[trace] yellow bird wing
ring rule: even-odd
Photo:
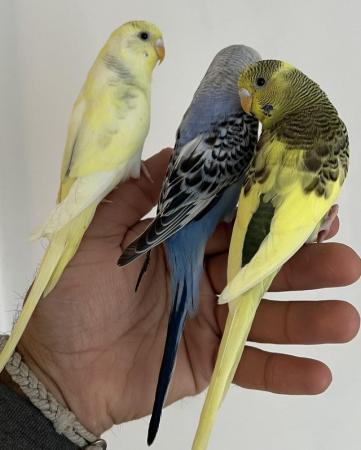
[[[146,92],[134,86],[119,83],[115,85],[103,84],[98,88],[88,86],[89,78],[74,106],[69,126],[68,136],[65,148],[61,172],[61,180],[57,206],[49,215],[47,221],[33,233],[32,240],[44,236],[49,237],[63,227],[93,203],[97,203],[109,193],[117,184],[130,176],[139,177],[141,152],[149,127],[149,98]]]
[[[89,77],[74,106],[69,126],[69,131],[62,164],[61,175],[61,185],[59,193],[59,200],[64,199],[75,179],[87,176],[97,172],[110,171],[120,169],[125,164],[136,154],[141,152],[149,127],[149,93],[135,86],[119,82],[118,84],[103,83],[99,86],[98,74],[96,78],[89,73]],[[140,157],[134,163],[135,173],[140,163]]]
[[[277,272],[281,267],[309,238],[319,226],[338,196],[345,175],[340,171],[337,181],[328,181],[325,195],[319,195],[316,190],[305,192],[305,180],[310,174],[283,166],[280,171],[276,167],[271,170],[269,178],[264,184],[256,182],[247,193],[243,188],[240,198],[237,218],[234,226],[228,264],[228,284],[218,299],[220,304],[230,302],[249,290],[273,273]],[[242,259],[245,239],[249,225],[260,205],[260,201],[273,204],[274,210],[269,230],[256,252],[247,264],[242,264]]]
[[[292,195],[285,199],[282,205],[278,208],[272,221],[270,233],[261,245],[258,251],[247,265],[240,269],[238,269],[238,273],[233,277],[219,298],[219,304],[228,303],[255,286],[265,278],[280,268],[308,239],[312,234],[328,211],[336,199],[339,190],[335,184],[331,201],[327,201],[318,197],[314,194],[310,194],[312,198],[306,198],[304,194],[297,189]],[[230,269],[234,271],[236,266],[232,265]],[[243,233],[235,231],[235,236]]]
[[[74,105],[71,116],[69,122],[68,129],[68,133],[64,150],[61,169],[60,182],[60,186],[57,199],[57,203],[60,203],[65,197],[70,189],[71,185],[71,181],[68,176],[68,172],[71,164],[72,155],[75,149],[76,145],[76,139],[82,124],[83,118],[85,112],[86,106],[86,101],[80,93],[78,98]],[[66,187],[66,178],[70,181],[69,185]]]

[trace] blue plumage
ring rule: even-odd
[[[148,434],[148,445],[153,442],[158,429],[162,410],[175,364],[176,354],[187,317],[197,312],[199,297],[199,286],[203,268],[203,262],[206,243],[220,222],[231,215],[235,208],[244,174],[252,157],[257,140],[258,125],[256,121],[242,111],[239,100],[237,82],[240,73],[248,64],[260,59],[259,55],[249,47],[235,45],[222,50],[215,57],[195,94],[191,104],[184,116],[177,133],[177,140],[162,189],[156,217],[146,231],[125,250],[118,263],[124,265],[141,255],[148,252],[159,243],[164,243],[171,277],[172,305],[168,326],[165,346]]]
[[[186,319],[197,311],[199,298],[199,286],[203,268],[204,251],[208,239],[213,233],[217,225],[234,211],[239,195],[241,182],[235,183],[220,196],[216,204],[209,212],[198,220],[194,220],[164,242],[168,261],[170,273],[172,273],[172,296],[173,302],[168,325],[164,354],[163,355],[153,410],[148,433],[148,445],[152,443],[158,430],[162,410],[169,384],[174,368],[177,351]]]

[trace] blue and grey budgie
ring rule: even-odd
[[[200,278],[202,273],[205,248],[207,241],[221,221],[231,217],[235,209],[245,171],[253,155],[257,140],[258,125],[256,120],[243,112],[238,93],[237,82],[240,72],[250,64],[259,60],[260,56],[254,49],[240,45],[232,45],[222,50],[216,55],[197,90],[177,132],[175,146],[163,185],[158,206],[156,217],[147,229],[126,249],[118,261],[119,265],[124,266],[141,255],[148,253],[140,278],[144,274],[149,258],[149,251],[160,243],[164,243],[171,277],[172,303],[165,346],[148,433],[148,445],[153,442],[158,430],[161,414],[174,367],[177,351],[187,317],[195,313],[198,307]]]

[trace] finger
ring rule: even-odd
[[[357,254],[349,247],[343,244],[337,243],[307,244],[299,250],[284,266],[273,282],[271,288],[272,291],[303,290],[330,287],[346,286],[353,283],[359,279],[361,274],[361,260]]]
[[[344,301],[331,300],[325,301],[275,301],[263,300],[258,309],[250,334],[249,339],[253,341],[277,344],[308,344],[341,343],[348,342],[356,336],[360,326],[360,316],[356,309],[350,304]]]
[[[272,283],[272,291],[286,291],[315,289],[329,287],[345,286],[358,280],[361,274],[361,261],[358,255],[349,247],[343,244],[335,243],[324,243],[307,245],[302,248],[285,264],[280,272]],[[226,284],[227,253],[222,253],[207,257],[205,264],[209,279],[214,289],[215,293],[219,294]]]
[[[271,353],[252,347],[246,347],[233,381],[234,383],[246,388],[261,390],[282,394],[297,395],[313,395],[321,393],[326,390],[332,380],[332,375],[330,370],[326,365],[319,361],[307,358],[302,358],[283,354]]]
[[[249,337],[251,341],[276,344],[303,344],[344,343],[353,339],[358,333],[360,326],[360,316],[357,310],[348,302],[335,300],[315,301],[278,301],[262,300],[256,314]],[[229,308],[220,307],[216,310],[219,329],[223,331]]]
[[[171,149],[164,149],[146,161],[147,168],[154,182],[151,183],[142,173],[139,179],[130,179],[113,190],[106,198],[107,202],[99,205],[97,209],[96,216],[91,227],[96,229],[104,236],[108,234],[117,234],[121,233],[120,228],[129,228],[137,222],[155,206],[158,200],[162,185],[171,153]],[[92,233],[92,228],[89,233]]]

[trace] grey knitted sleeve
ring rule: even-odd
[[[51,422],[43,416],[41,412],[36,408],[25,398],[21,397],[13,391],[0,383],[0,450],[75,450],[79,448],[73,444],[66,438],[55,431]]]

